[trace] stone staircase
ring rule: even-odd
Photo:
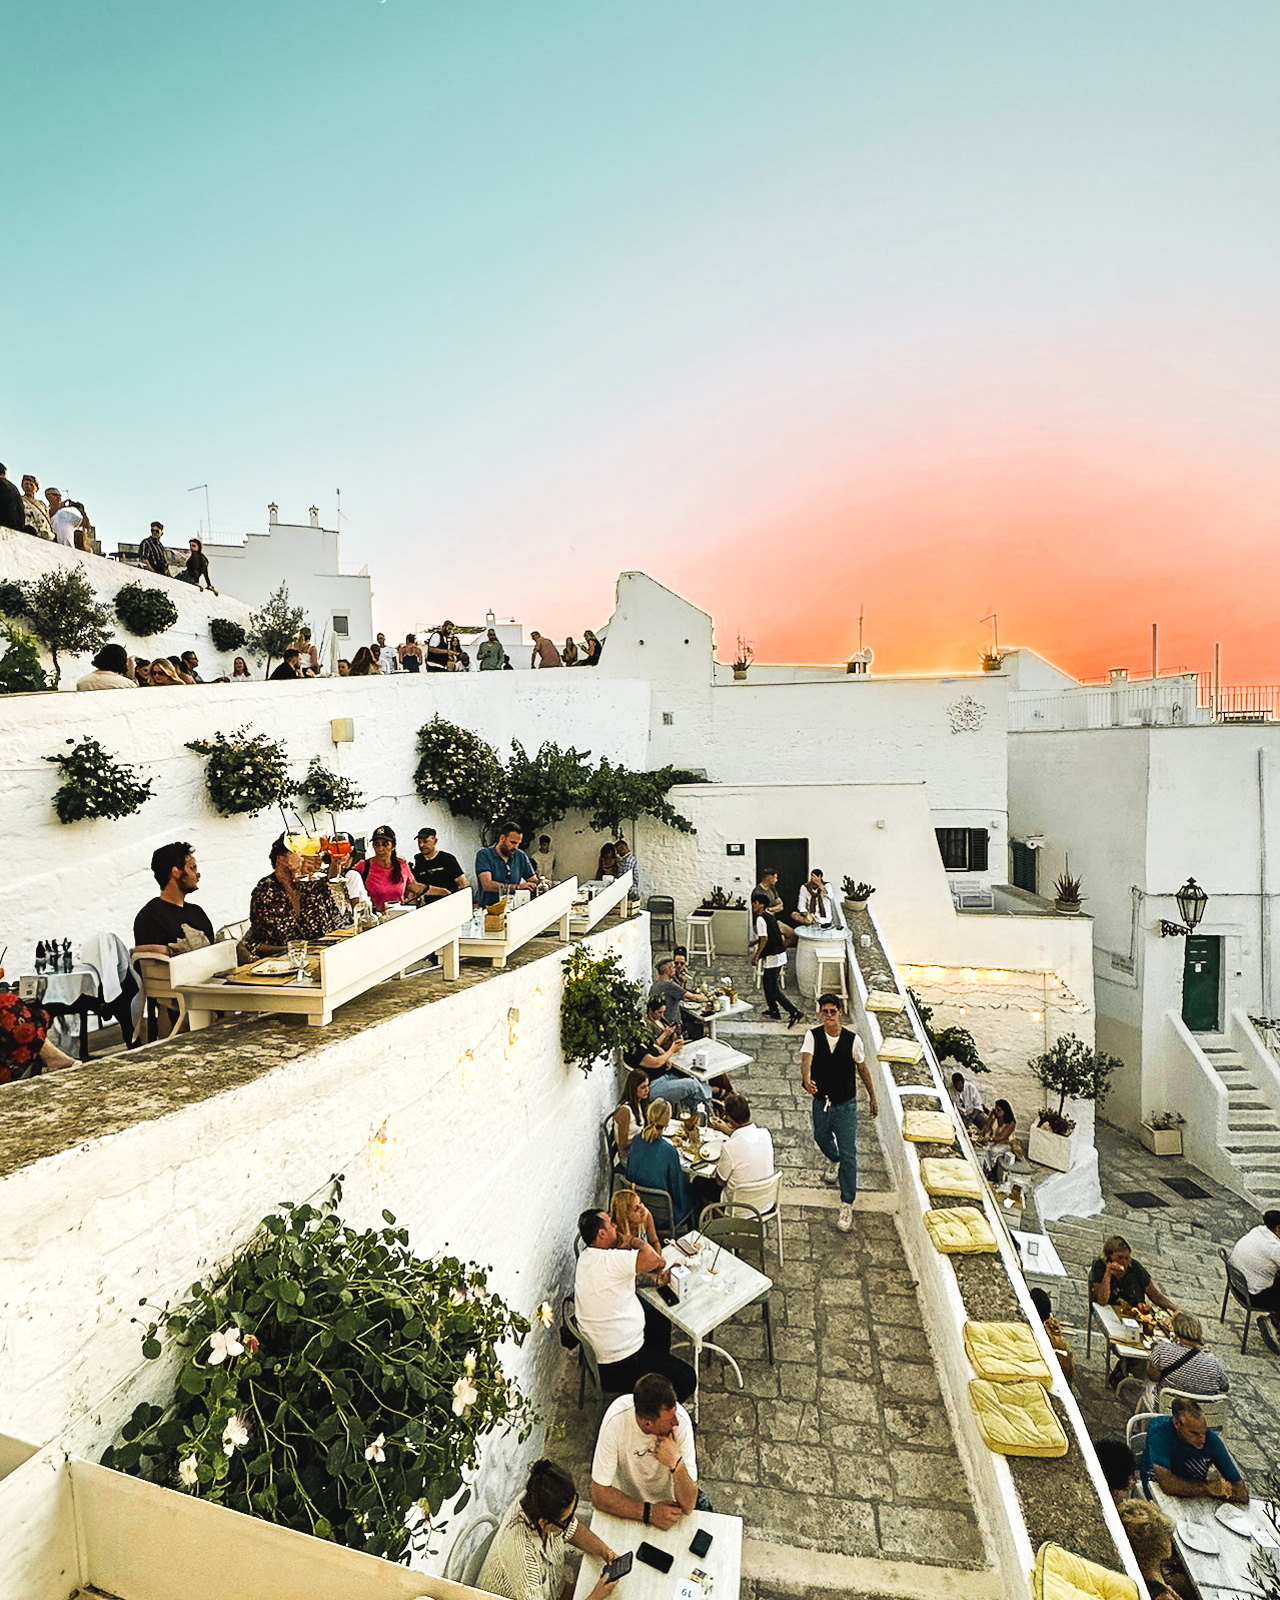
[[[1280,1206],[1280,1119],[1264,1097],[1250,1069],[1237,1050],[1229,1046],[1204,1046],[1203,1053],[1228,1088],[1228,1136],[1224,1147],[1236,1167],[1249,1194],[1263,1210]]]

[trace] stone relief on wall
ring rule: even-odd
[[[965,695],[948,706],[947,710],[953,733],[970,732],[979,732],[986,717],[986,708],[969,695]]]

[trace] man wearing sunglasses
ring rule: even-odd
[[[839,1184],[841,1202],[837,1226],[844,1233],[852,1228],[853,1206],[857,1193],[857,1082],[860,1077],[866,1090],[871,1116],[878,1116],[878,1105],[862,1042],[855,1029],[842,1024],[842,1002],[835,993],[824,993],[819,999],[820,1028],[807,1031],[802,1042],[800,1066],[802,1087],[812,1098],[813,1138],[831,1165],[823,1175],[824,1183]]]

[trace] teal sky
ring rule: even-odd
[[[1271,1],[1230,5],[947,3],[436,4],[423,0],[224,0],[214,7],[43,0],[9,16],[0,134],[12,224],[1,270],[5,324],[0,459],[85,501],[109,548],[159,516],[177,536],[195,530],[209,481],[215,535],[263,527],[269,499],[294,520],[343,491],[345,565],[373,570],[376,620],[390,631],[494,608],[561,636],[606,620],[617,570],[639,565],[715,613],[721,642],[746,633],[765,656],[817,659],[845,652],[863,603],[886,665],[971,664],[993,602],[1004,634],[1100,672],[1162,618],[1174,657],[1202,666],[1216,636],[1239,677],[1280,678],[1260,589],[1275,573],[1280,345],[1279,8]]]

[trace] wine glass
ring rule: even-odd
[[[298,978],[302,978],[307,970],[307,944],[305,940],[291,940],[287,942],[286,954],[289,964],[295,968]]]

